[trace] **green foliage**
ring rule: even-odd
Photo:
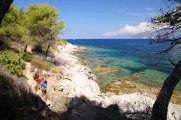
[[[13,4],[12,4],[9,9],[3,20],[1,25],[0,26],[0,40],[3,41],[7,41],[7,43],[10,41],[15,41],[17,42],[29,44],[33,46],[39,45],[46,49],[47,49],[47,46],[52,45],[55,43],[57,37],[59,32],[64,26],[64,22],[62,21],[58,21],[59,17],[59,15],[56,9],[48,4],[41,4],[43,5],[34,4],[30,5],[27,9],[28,10],[24,10],[24,8],[19,8],[19,9]]]
[[[177,12],[179,10],[181,10],[181,6],[177,6],[176,8]]]
[[[10,8],[8,12],[5,16],[0,27],[0,40],[9,41],[11,40],[15,41],[20,42],[24,41],[25,37],[27,42],[27,39],[28,41],[30,37],[26,37],[28,36],[29,36],[30,32],[29,31],[24,25],[22,21],[24,20],[23,16],[25,15],[22,13],[22,9],[21,8],[19,12],[18,8],[13,4],[10,6]]]
[[[154,15],[153,20],[158,21],[164,21],[165,19],[165,17],[163,16],[155,16]]]
[[[39,5],[37,4],[32,4],[34,5],[30,5],[27,9],[26,16],[28,17],[27,22],[27,26],[30,31],[32,36],[35,41],[46,41],[50,39],[50,37],[55,35],[64,27],[64,23],[62,21],[58,22],[59,15],[58,14],[57,10],[53,7],[52,7],[48,4]]]
[[[58,39],[56,43],[56,45],[66,45],[67,43],[67,41],[60,39]]]
[[[59,38],[56,38],[56,42],[55,43],[53,47],[52,45],[49,49],[49,52],[52,53],[56,50],[56,46],[63,45],[64,47],[67,43],[68,42]],[[44,47],[42,47],[42,48],[46,48]],[[46,47],[47,48],[47,45]]]
[[[25,69],[25,63],[23,63],[22,59],[17,55],[16,54],[12,52],[6,52],[8,51],[4,52],[1,56],[0,54],[0,63],[2,63],[8,71],[12,73],[13,74],[15,74],[20,77],[23,77],[23,72],[21,71]]]
[[[32,58],[33,57],[29,54],[25,52],[21,52],[20,54],[20,58],[25,61],[28,62],[30,62]]]
[[[174,10],[171,10],[166,13],[162,15],[153,17],[152,22],[155,23],[166,23],[172,26],[174,26],[178,24],[179,25],[180,24],[180,20],[181,12],[180,13],[181,9],[181,6],[176,6]]]
[[[31,64],[35,67],[41,69],[47,70],[47,71],[51,69],[52,68],[52,64],[45,60],[41,58],[38,58],[34,57],[33,59],[32,57]]]

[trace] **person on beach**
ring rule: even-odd
[[[40,85],[42,80],[46,79],[42,76],[40,76],[37,78],[37,82],[36,80],[37,84],[36,89],[39,90],[41,89],[41,85]]]
[[[47,91],[47,85],[48,83],[45,77],[44,78],[41,82],[40,84],[41,86],[42,95],[46,95]]]
[[[33,79],[36,81],[37,85],[35,87],[36,92],[38,90],[38,86],[40,85],[38,85],[39,81],[38,83],[39,79],[39,76],[40,78],[39,72],[37,68],[35,68],[34,71]]]
[[[41,81],[45,78],[41,75],[40,75],[39,71],[36,67],[34,70],[34,74],[33,77],[36,82],[35,91],[36,89],[36,91],[41,89],[40,85]]]
[[[38,81],[37,80],[38,76],[39,78],[39,72],[37,68],[35,68],[34,71],[34,75],[33,76],[34,80]]]

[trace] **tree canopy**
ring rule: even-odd
[[[181,37],[179,31],[180,33],[181,27],[181,6],[176,6],[174,9],[170,10],[165,13],[164,13],[161,15],[153,17],[151,21],[154,25],[155,28],[158,28],[156,35],[156,41],[159,42],[163,42],[161,41],[167,42],[171,43],[169,44],[171,45],[162,52],[167,52],[171,50],[175,47],[181,43]]]
[[[34,38],[34,40],[48,40],[51,35],[55,35],[57,33],[64,27],[64,23],[62,21],[58,22],[59,15],[57,11],[54,7],[52,7],[47,4],[40,5],[36,4],[32,5],[30,5],[27,10],[26,14],[27,20],[26,18],[27,28],[30,30],[31,34]]]
[[[45,48],[47,47],[45,46],[50,46],[50,42],[52,45],[52,41],[56,41],[56,39],[55,39],[58,35],[60,30],[62,30],[64,26],[64,22],[59,20],[59,15],[56,9],[48,4],[41,4],[43,5],[34,4],[30,5],[25,11],[23,7],[18,9],[13,3],[2,21],[2,23],[0,26],[0,40],[2,41],[9,42],[14,41],[34,45],[32,46],[40,45]]]

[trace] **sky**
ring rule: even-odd
[[[57,9],[60,15],[59,20],[63,20],[65,23],[65,28],[61,32],[60,37],[64,39],[70,39],[74,38],[79,39],[93,39],[116,38],[143,38],[145,37],[144,33],[152,30],[147,27],[147,26],[151,17],[160,14],[160,8],[169,9],[172,3],[167,4],[166,0],[14,0],[14,2],[18,7],[22,7],[27,8],[31,4],[37,3],[39,4],[48,3],[53,6]]]

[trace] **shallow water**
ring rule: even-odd
[[[79,39],[77,40],[68,40],[68,43],[69,42],[76,45],[88,47],[93,49],[93,50],[85,52],[81,54],[83,57],[87,58],[88,62],[88,65],[93,71],[96,75],[98,79],[98,82],[101,88],[104,88],[107,84],[111,82],[111,81],[120,80],[124,78],[128,78],[134,75],[139,76],[138,82],[151,86],[161,86],[163,82],[169,74],[172,71],[173,67],[168,60],[169,58],[175,61],[177,61],[180,57],[178,53],[180,53],[180,50],[175,50],[174,52],[167,54],[163,56],[163,54],[158,54],[168,45],[164,44],[150,44],[150,40],[140,39],[122,39],[118,40],[118,39],[114,40],[108,39],[92,39],[87,40]],[[177,87],[178,90],[181,90],[181,82]]]

